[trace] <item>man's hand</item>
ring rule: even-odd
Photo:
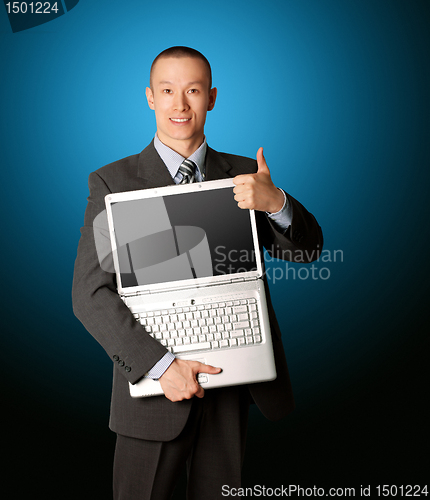
[[[198,373],[219,374],[222,368],[218,368],[195,361],[191,361],[175,359],[160,378],[159,381],[166,397],[173,402],[189,399],[195,396],[200,398],[204,397],[204,389],[198,383],[196,378]]]
[[[233,181],[236,186],[233,190],[235,194],[234,198],[238,203],[239,208],[246,209],[251,209],[273,213],[277,212],[282,209],[284,202],[284,195],[272,182],[269,169],[263,155],[263,149],[261,146],[257,152],[257,159],[258,169],[256,174],[245,174],[236,176]]]

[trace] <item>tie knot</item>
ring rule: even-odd
[[[179,172],[181,173],[183,177],[179,184],[192,183],[196,182],[195,176],[197,167],[195,163],[189,159],[185,159],[182,163],[179,168]]]

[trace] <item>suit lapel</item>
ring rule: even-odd
[[[139,155],[138,164],[138,169],[137,173],[138,177],[142,178],[145,183],[145,187],[149,188],[175,184],[166,166],[158,154],[152,141]]]
[[[145,188],[157,187],[175,184],[166,166],[158,154],[152,142],[139,154],[137,175],[142,179],[145,184]],[[232,176],[229,172],[232,168],[228,162],[217,152],[208,146],[205,160],[206,180],[213,180],[217,179],[228,178]]]
[[[233,177],[229,172],[232,168],[226,160],[217,152],[211,148],[207,146],[206,161],[205,167],[206,171],[206,180],[212,180]]]

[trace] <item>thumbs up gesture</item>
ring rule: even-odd
[[[255,174],[245,174],[236,176],[233,180],[235,187],[233,190],[235,194],[234,198],[238,203],[239,208],[246,209],[251,209],[273,213],[277,212],[282,209],[284,202],[284,195],[272,182],[269,169],[265,160],[262,146],[257,152],[257,161],[258,169]]]

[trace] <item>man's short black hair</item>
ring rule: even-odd
[[[211,67],[209,62],[203,54],[196,50],[192,48],[184,46],[173,46],[161,52],[154,60],[151,66],[150,75],[150,86],[152,90],[152,76],[153,70],[157,61],[162,58],[166,58],[170,57],[179,58],[187,57],[196,58],[202,60],[205,64],[207,68],[209,77],[209,90],[212,86],[212,76]]]

